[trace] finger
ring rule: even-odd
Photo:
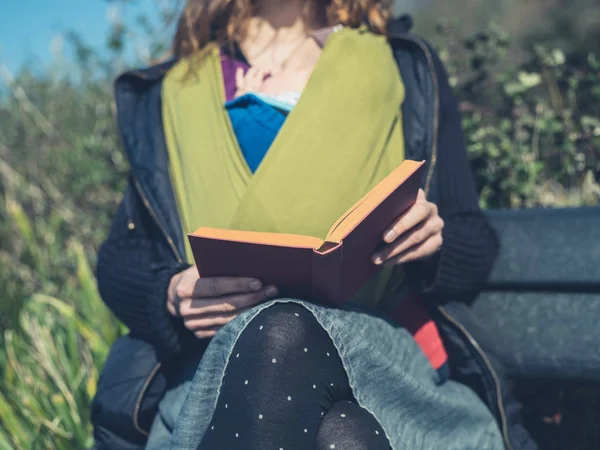
[[[183,317],[202,314],[202,315],[215,314],[231,313],[237,310],[253,306],[267,299],[277,296],[277,289],[271,286],[257,293],[231,295],[219,298],[203,299],[189,299],[182,303],[180,310]]]
[[[260,280],[252,278],[228,277],[209,277],[205,278],[199,278],[195,283],[191,298],[212,298],[226,295],[243,293],[256,292],[261,290],[263,286]]]
[[[433,236],[425,242],[413,247],[402,253],[390,259],[383,264],[387,266],[392,265],[403,264],[408,262],[420,260],[432,255],[438,251],[439,251],[443,243],[443,239],[441,233]]]
[[[273,70],[269,67],[263,69],[261,74],[260,81],[261,83],[265,81],[273,72]]]
[[[266,75],[266,70],[262,68],[258,67],[256,67],[252,73],[251,77],[251,81],[253,85],[253,86],[257,87],[260,86]]]
[[[167,302],[167,309],[170,315],[175,316],[177,316],[177,313],[173,304],[171,303],[173,302]]]
[[[383,238],[385,242],[389,243],[395,240],[395,239],[425,220],[433,213],[432,203],[426,202],[417,202],[392,225],[384,234]]]
[[[250,80],[254,78],[255,75],[257,70],[256,66],[252,66],[248,68],[244,75],[244,80],[246,83]]]
[[[409,249],[418,245],[424,242],[433,236],[441,232],[445,223],[443,221],[438,215],[418,225],[408,232],[402,235],[391,244],[386,246],[381,250],[377,252],[373,255],[373,262],[376,264],[380,264],[391,258],[403,253]]]
[[[231,313],[208,315],[189,316],[184,319],[184,323],[185,327],[192,331],[198,331],[201,329],[211,329],[217,327],[221,327],[228,323],[250,308],[245,308]]]
[[[198,270],[196,266],[192,266],[181,272],[176,282],[174,288],[174,297],[178,297],[182,299],[190,297],[193,293],[194,287],[196,282],[199,278]]]
[[[248,91],[258,91],[260,88],[262,84],[262,76],[261,74],[258,70],[253,73],[251,77],[246,79],[247,86],[246,84],[246,86]]]
[[[213,329],[209,329],[205,330],[206,329],[199,330],[195,332],[194,333],[195,336],[200,339],[208,339],[214,337],[214,336],[218,331],[221,327],[217,327]]]
[[[246,91],[250,91],[255,89],[257,85],[256,81],[258,77],[260,72],[258,68],[256,67],[250,67],[246,73],[244,79],[244,84]]]
[[[266,76],[275,76],[281,73],[281,68],[273,65],[266,70]]]
[[[236,85],[237,89],[242,89],[244,85],[244,69],[240,67],[236,70],[235,77]]]
[[[385,246],[385,247],[374,254],[372,259],[375,264],[379,265],[396,256],[421,243],[428,237],[426,234],[425,223],[421,223],[408,232],[403,234],[391,243]]]

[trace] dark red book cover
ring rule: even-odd
[[[382,236],[386,229],[415,202],[423,175],[424,163],[406,160],[343,215],[331,228],[325,240],[309,236],[220,229],[203,227],[188,236],[200,277],[233,276],[256,277],[266,284],[277,286],[280,296],[340,305],[351,298],[379,270],[370,258],[383,244]]]

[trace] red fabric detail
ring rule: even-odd
[[[423,305],[421,299],[415,295],[410,295],[402,301],[401,305],[392,312],[391,316],[393,320],[407,329],[413,336],[417,343],[428,358],[434,369],[438,369],[444,365],[447,361],[448,357],[438,330],[437,326]]]

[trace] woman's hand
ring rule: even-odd
[[[171,315],[183,318],[184,325],[199,338],[208,338],[214,336],[220,328],[246,310],[259,303],[277,295],[277,289],[273,286],[264,287],[261,281],[251,278],[220,277],[208,278],[199,278],[197,267],[193,266],[172,277],[168,290],[167,309]]]
[[[418,194],[416,203],[406,212],[384,233],[383,240],[388,244],[373,256],[373,262],[378,265],[391,265],[400,264],[425,258],[440,250],[442,243],[442,231],[445,224],[438,214],[438,207],[426,199],[425,192],[421,189]]]

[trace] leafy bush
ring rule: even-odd
[[[438,29],[441,56],[447,64],[453,85],[460,99],[467,145],[484,207],[574,206],[596,204],[600,201],[600,97],[600,56],[590,53],[583,59],[568,56],[560,49],[536,45],[526,59],[516,67],[493,71],[510,49],[507,34],[493,26],[465,38],[459,35],[449,25],[441,25]]]

